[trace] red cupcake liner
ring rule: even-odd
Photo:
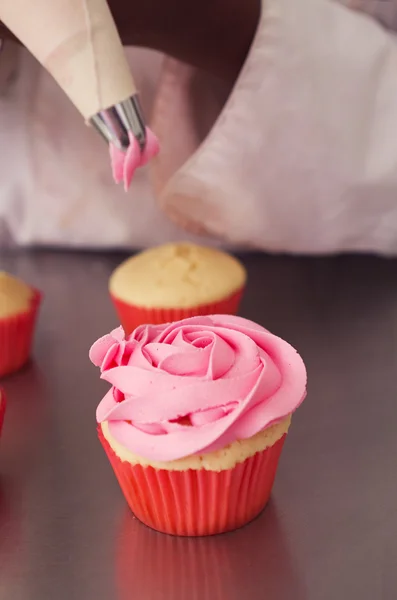
[[[6,408],[6,397],[4,392],[5,391],[0,388],[0,436],[2,431],[4,420]]]
[[[28,310],[15,316],[0,319],[0,377],[10,374],[18,370],[28,361],[30,354],[36,320],[41,300],[41,293],[35,290]]]
[[[219,314],[237,314],[244,289],[245,288],[241,288],[230,296],[220,301],[189,308],[151,308],[139,307],[125,302],[110,294],[113,303],[120,321],[126,333],[129,334],[138,326],[144,324],[160,324],[172,322],[195,316]]]
[[[201,536],[218,534],[239,528],[254,519],[264,508],[270,496],[286,434],[272,446],[248,458],[231,469],[220,471],[195,470],[175,471],[156,469],[149,466],[134,465],[119,459],[105,438],[99,425],[98,432],[100,440],[110,461],[128,504],[137,518],[148,526],[162,533],[184,536]]]

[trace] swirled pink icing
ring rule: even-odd
[[[134,453],[149,460],[169,461],[192,455],[219,449],[236,440],[248,438],[293,412],[306,396],[306,369],[300,356],[288,343],[256,324],[243,318],[225,315],[216,315],[208,317],[195,317],[170,324],[139,326],[128,338],[121,327],[98,340],[90,350],[90,360],[101,369],[101,378],[113,385],[97,408],[97,422],[108,421],[110,434],[122,445]]]
[[[125,153],[112,144],[109,145],[112,171],[114,180],[117,184],[123,181],[125,192],[129,189],[133,176],[137,168],[146,165],[152,158],[158,154],[159,150],[159,143],[157,138],[151,130],[147,127],[146,132],[146,146],[142,153],[138,142],[131,132],[129,136],[130,145]]]

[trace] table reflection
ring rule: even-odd
[[[235,532],[211,537],[195,538],[174,537],[158,533],[149,529],[136,520],[130,512],[124,512],[117,541],[116,560],[116,574],[120,600],[139,598],[143,600],[239,600],[243,597],[268,597],[272,598],[287,597],[288,590],[294,589],[294,600],[303,600],[305,596],[304,589],[290,555],[275,506],[271,503],[259,518],[247,526]]]

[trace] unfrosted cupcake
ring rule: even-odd
[[[136,516],[147,525],[159,531],[180,535],[209,535],[238,528],[257,516],[269,499],[280,455],[291,420],[291,415],[303,400],[306,392],[306,372],[302,359],[290,345],[253,322],[234,316],[217,315],[206,317],[195,317],[171,324],[139,327],[127,338],[120,327],[94,344],[90,352],[91,361],[101,369],[101,377],[113,385],[98,407],[97,416],[99,436],[129,505]]]
[[[6,408],[6,397],[4,392],[0,387],[0,436],[2,431],[4,420]]]
[[[20,280],[2,271],[0,275],[0,377],[11,373],[22,367],[28,360],[31,348],[35,324],[41,298],[40,293]]]
[[[246,281],[246,272],[242,264],[231,255],[218,250],[189,243],[171,243],[144,251],[126,260],[115,270],[110,279],[109,286],[110,294],[123,328],[128,334],[139,325],[148,323],[156,324],[174,321],[193,316],[219,313],[236,314]]]

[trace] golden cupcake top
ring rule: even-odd
[[[34,293],[31,287],[18,278],[14,277],[3,271],[0,271],[0,318],[7,318],[17,314],[19,314],[29,309],[29,306]]]
[[[219,301],[230,296],[244,286],[246,279],[246,272],[241,262],[226,252],[190,243],[170,243],[144,251],[126,260],[112,274],[109,285],[110,292],[118,299],[134,305],[150,308],[187,308]]]

